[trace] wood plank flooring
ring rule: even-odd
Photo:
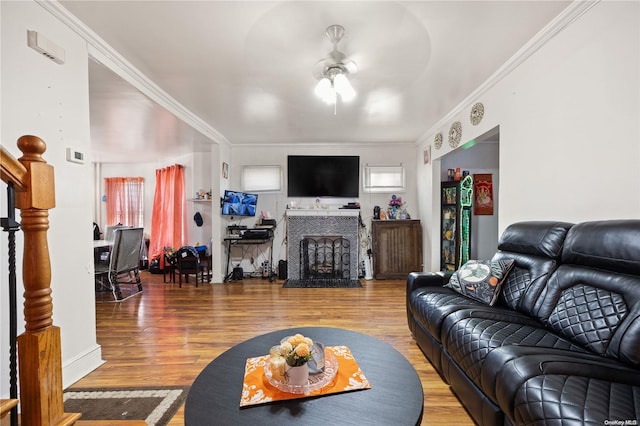
[[[307,326],[340,327],[364,333],[386,342],[404,355],[415,368],[423,384],[424,396],[423,425],[473,425],[472,421],[448,387],[440,378],[415,343],[408,329],[405,310],[405,281],[362,280],[363,289],[282,289],[283,281],[277,280],[272,283],[259,279],[221,284],[200,284],[197,289],[192,281],[179,288],[177,283],[163,283],[162,275],[154,275],[142,271],[144,293],[118,303],[96,302],[97,339],[102,348],[104,364],[70,387],[115,387],[120,386],[191,385],[201,370],[220,354],[236,344],[255,336],[280,329]],[[184,405],[168,424],[183,425]]]

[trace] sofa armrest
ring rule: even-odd
[[[446,274],[442,272],[413,272],[408,275],[407,282],[407,295],[411,294],[415,289],[422,287],[441,287],[446,284],[449,280],[451,274]]]
[[[537,376],[549,375],[579,376],[634,386],[640,385],[640,371],[617,362],[594,354],[582,353],[561,354],[562,351],[550,350],[548,354],[525,355],[510,361],[511,368],[504,368],[498,374],[496,392],[498,404],[508,417],[513,418],[515,408],[513,404],[513,400],[519,388],[529,379]]]

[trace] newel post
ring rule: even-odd
[[[55,207],[54,169],[41,156],[46,151],[46,144],[40,138],[33,136],[23,136],[18,139],[18,146],[24,155],[18,159],[27,169],[26,190],[16,192],[16,207],[21,210],[21,226],[24,237],[23,270],[25,332],[18,337],[19,372],[20,382],[20,397],[22,424],[31,425],[52,425],[73,423],[72,418],[80,415],[64,414],[60,329],[53,325],[52,317],[53,307],[51,293],[51,271],[47,237],[49,227],[48,210]]]

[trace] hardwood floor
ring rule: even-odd
[[[97,328],[97,339],[102,348],[104,364],[70,387],[95,387],[173,385],[191,385],[202,369],[220,354],[236,344],[255,336],[280,329],[301,326],[323,326],[344,328],[364,333],[386,342],[403,354],[415,368],[423,384],[424,396],[423,425],[474,425],[449,388],[440,378],[415,343],[407,327],[405,308],[405,281],[362,280],[363,289],[282,289],[283,281],[251,280],[222,284],[200,284],[197,289],[192,281],[179,288],[177,284],[163,284],[162,275],[152,275],[143,270],[142,274],[144,293],[119,303],[96,302]],[[184,405],[168,425],[183,425]]]

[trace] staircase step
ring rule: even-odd
[[[111,426],[109,425],[116,426],[147,426],[147,423],[143,420],[116,420],[118,421],[110,420],[80,420],[75,423],[75,425],[80,426]]]

